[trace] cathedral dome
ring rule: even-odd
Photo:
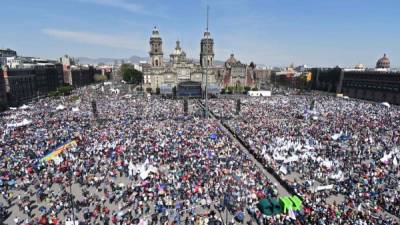
[[[181,55],[182,54],[182,50],[180,49],[175,49],[172,54],[175,55]]]
[[[390,61],[388,57],[387,57],[385,53],[384,56],[377,61],[376,68],[378,68],[389,69],[390,67]]]
[[[230,57],[226,62],[226,63],[231,65],[237,63],[237,61],[234,56],[234,54],[231,54]]]
[[[180,46],[180,41],[176,41],[176,48],[174,50],[172,54],[175,55],[180,55],[185,54],[182,50]]]

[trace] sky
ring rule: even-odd
[[[292,63],[296,65],[306,64],[312,66],[340,66],[349,67],[361,63],[372,68],[378,59],[386,53],[391,60],[392,67],[400,67],[400,23],[400,0],[33,0],[0,0],[0,18],[2,30],[0,34],[0,48],[10,48],[16,50],[19,55],[56,59],[66,54],[76,57],[106,58],[126,58],[134,55],[147,57],[149,49],[149,37],[154,26],[158,26],[164,45],[164,57],[168,58],[174,47],[177,39],[181,40],[181,46],[190,58],[199,58],[201,39],[206,26],[206,6],[210,5],[210,31],[215,43],[215,58],[224,61],[234,52],[236,59],[246,63],[253,62],[270,66],[286,66]]]

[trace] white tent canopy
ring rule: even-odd
[[[381,105],[386,107],[389,108],[390,108],[390,104],[387,102],[384,102],[380,103]]]
[[[315,191],[329,190],[334,188],[334,185],[326,185],[324,186],[319,186],[315,188]]]
[[[56,110],[64,110],[66,107],[63,105],[59,104],[56,108]]]
[[[32,121],[27,119],[23,119],[21,122],[17,123],[7,124],[7,127],[19,127],[28,125],[32,123]]]
[[[25,105],[23,105],[20,107],[18,108],[24,110],[26,109],[29,109],[29,106],[28,106],[24,104]]]

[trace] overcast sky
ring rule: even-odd
[[[175,41],[179,38],[182,47],[190,58],[199,58],[200,42],[205,28],[206,4],[210,5],[210,30],[215,42],[216,59],[226,60],[232,52],[237,59],[247,63],[254,61],[260,64],[276,66],[307,64],[314,66],[353,66],[359,63],[369,66],[374,66],[377,59],[386,53],[391,60],[392,67],[400,67],[400,23],[400,0],[34,0],[1,0],[1,10],[0,17],[2,28],[0,35],[0,47],[15,49],[21,55],[34,56],[55,59],[65,54],[76,56],[124,58],[134,55],[146,56],[149,49],[148,40],[154,25],[158,27],[164,43],[164,53],[167,58],[175,46]]]

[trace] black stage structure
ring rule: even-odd
[[[202,87],[200,82],[190,81],[186,81],[179,83],[177,87],[177,97],[180,98],[201,98],[202,96]]]

